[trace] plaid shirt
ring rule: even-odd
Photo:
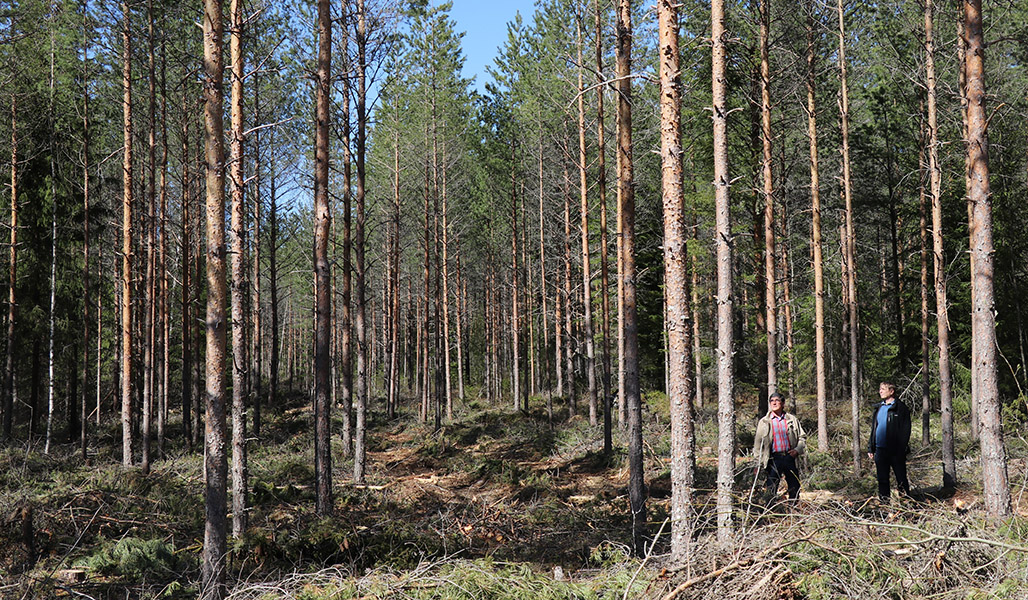
[[[772,438],[772,444],[771,451],[774,453],[788,452],[791,448],[788,435],[788,427],[784,411],[781,416],[777,416],[772,413],[770,417]]]

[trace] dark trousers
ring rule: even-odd
[[[775,500],[780,482],[783,476],[787,483],[788,497],[792,500],[798,499],[800,486],[796,459],[787,453],[772,453],[767,465],[767,477],[766,481],[767,493],[769,500]]]
[[[878,448],[875,453],[875,459],[878,487],[878,496],[883,499],[887,499],[891,496],[890,483],[890,468],[895,475],[897,483],[897,488],[901,494],[909,495],[909,484],[907,476],[906,453],[901,451],[897,452],[891,451],[887,448]]]

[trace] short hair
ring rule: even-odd
[[[777,392],[772,394],[769,398],[768,401],[769,402],[777,400],[780,401],[784,404],[785,400],[785,398],[783,394]]]
[[[892,392],[895,392],[897,388],[895,384],[889,381],[882,381],[879,386],[885,386],[889,388]]]

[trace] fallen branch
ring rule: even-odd
[[[810,541],[813,534],[801,538],[788,541],[784,543],[764,550],[752,557],[737,560],[724,567],[690,579],[681,584],[664,596],[662,600],[672,600],[684,591],[696,585],[718,577],[726,573],[763,562],[765,558],[778,552],[792,545]]]

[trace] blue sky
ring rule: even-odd
[[[464,75],[468,77],[475,76],[475,88],[484,93],[486,83],[492,81],[485,68],[492,64],[497,52],[497,48],[506,40],[506,23],[514,19],[516,13],[520,12],[525,22],[530,22],[535,9],[535,0],[452,0],[453,6],[451,16],[456,23],[458,30],[466,32],[462,41],[466,60]]]

